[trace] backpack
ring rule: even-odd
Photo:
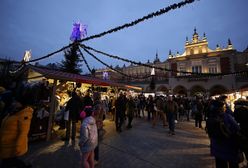
[[[206,121],[206,130],[210,138],[214,138],[218,140],[222,140],[230,138],[231,134],[230,130],[229,129],[225,124],[224,122],[224,118],[223,115],[219,115],[217,116],[213,116],[209,117]]]

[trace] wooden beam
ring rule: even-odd
[[[51,138],[53,126],[53,122],[55,110],[55,97],[57,85],[57,79],[54,79],[53,81],[53,85],[51,98],[50,107],[49,118],[48,125],[47,136],[46,140],[49,141]]]

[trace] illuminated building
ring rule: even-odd
[[[247,73],[235,73],[242,71],[248,71],[248,66],[246,65],[248,62],[248,48],[242,52],[235,50],[230,39],[227,40],[227,47],[221,47],[218,44],[215,49],[210,49],[208,46],[208,42],[205,32],[202,38],[200,38],[195,28],[191,41],[186,37],[185,50],[183,54],[179,54],[179,52],[173,55],[171,51],[169,51],[168,59],[163,62],[160,61],[157,53],[154,62],[149,61],[145,64],[166,68],[173,71],[164,71],[156,69],[155,75],[156,77],[156,91],[159,92],[189,96],[193,96],[197,94],[208,96],[219,94],[248,90],[248,77]],[[117,69],[130,76],[134,77],[134,78],[123,76],[111,70],[112,74],[110,75],[110,79],[128,83],[142,87],[144,92],[149,92],[149,85],[151,78],[144,78],[151,73],[151,68],[138,65],[134,65],[130,64],[129,66],[124,66]],[[210,75],[206,76],[196,75],[195,74],[191,75],[184,73],[179,73],[181,72],[207,73],[214,74],[222,74],[218,76]],[[105,69],[95,71],[100,74],[107,69]]]

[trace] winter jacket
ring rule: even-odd
[[[135,105],[135,103],[133,99],[131,99],[127,101],[126,108],[127,116],[130,117],[134,117]]]
[[[80,133],[80,137],[79,144],[81,152],[86,153],[86,152],[93,151],[97,145],[98,141],[98,137],[97,130],[96,122],[94,118],[95,117],[89,116],[84,119],[81,125]]]
[[[241,130],[242,134],[246,136],[247,138],[248,136],[248,106],[242,105],[235,105],[235,107],[234,116],[236,120],[240,125]]]
[[[72,97],[67,103],[65,112],[66,111],[70,110],[69,111],[69,120],[76,121],[80,118],[80,113],[82,109],[82,102],[79,96],[76,95],[72,96]]]
[[[116,111],[116,116],[121,117],[125,117],[126,105],[127,101],[126,97],[122,95],[123,96],[119,96],[116,101],[115,103]]]
[[[28,148],[28,135],[33,112],[33,109],[30,107],[26,107],[18,112],[11,115],[8,115],[3,119],[0,130],[0,158],[4,159],[23,155],[27,152]]]
[[[238,161],[238,144],[235,138],[236,135],[239,130],[239,127],[237,123],[233,117],[229,114],[225,112],[223,117],[225,126],[229,131],[231,135],[227,138],[223,139],[220,140],[215,137],[210,137],[210,145],[211,155],[227,161],[231,161],[236,162]]]

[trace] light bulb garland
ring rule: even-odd
[[[80,40],[78,40],[78,42],[82,42],[97,38],[99,38],[108,34],[109,34],[122,30],[122,29],[131,27],[137,25],[137,24],[154,17],[159,16],[168,12],[176,9],[191,3],[195,2],[197,0],[187,0],[177,3],[175,3],[166,7],[151,13],[147,15],[133,21],[129,23],[126,23],[120,26],[116,27],[104,32],[87,37]],[[39,58],[28,61],[27,63],[36,62],[40,60],[42,60],[52,56],[72,46],[75,43],[68,44],[70,45],[65,46],[58,50],[48,54]]]
[[[142,17],[131,22],[123,24],[123,25],[116,27],[104,32],[94,35],[91,36],[83,39],[79,40],[79,42],[82,42],[97,38],[99,38],[105,35],[113,33],[121,30],[125,28],[128,28],[134,26],[138,24],[154,17],[156,17],[166,13],[172,10],[174,10],[178,8],[180,8],[188,4],[190,4],[196,1],[196,0],[185,0],[178,3],[175,3],[159,10],[158,10],[155,12],[150,13],[145,16]],[[201,0],[198,0],[199,1]]]
[[[247,73],[247,71],[242,71],[227,73],[202,73],[190,72],[175,70],[159,67],[152,65],[146,64],[139,62],[134,61],[124,58],[114,55],[109,54],[102,51],[97,50],[91,47],[87,46],[83,44],[80,44],[80,47],[84,49],[90,50],[95,52],[106,56],[111,58],[121,60],[125,62],[126,62],[140,66],[142,66],[157,69],[163,71],[179,73],[187,74],[189,75],[181,76],[179,77],[182,78],[191,78],[208,77],[217,77],[229,75],[235,75],[245,73]],[[145,76],[144,78],[146,78]]]
[[[92,75],[92,70],[89,66],[89,65],[84,56],[80,49],[79,50],[79,54],[80,54],[82,58],[84,63],[86,64],[88,70]]]
[[[87,46],[83,44],[80,44],[81,47],[84,48],[91,50],[95,52],[109,57],[115,59],[121,60],[125,62],[126,62],[140,66],[148,67],[152,69],[152,68],[157,69],[162,71],[173,72],[186,74],[203,75],[211,75],[209,74],[211,73],[200,73],[190,72],[174,70],[160,67],[157,67],[153,65],[146,64],[139,62],[134,61],[124,58],[123,58],[119,56],[109,54],[92,48],[92,47]],[[215,74],[211,74],[212,75],[217,75]]]
[[[106,63],[102,61],[98,58],[92,53],[85,48],[83,48],[84,51],[91,56],[96,60],[107,67],[108,68],[120,74],[129,78],[138,79],[145,79],[150,77],[152,75],[148,75],[143,77],[134,76],[136,77],[128,75],[124,73],[123,72],[113,68],[109,65]]]

